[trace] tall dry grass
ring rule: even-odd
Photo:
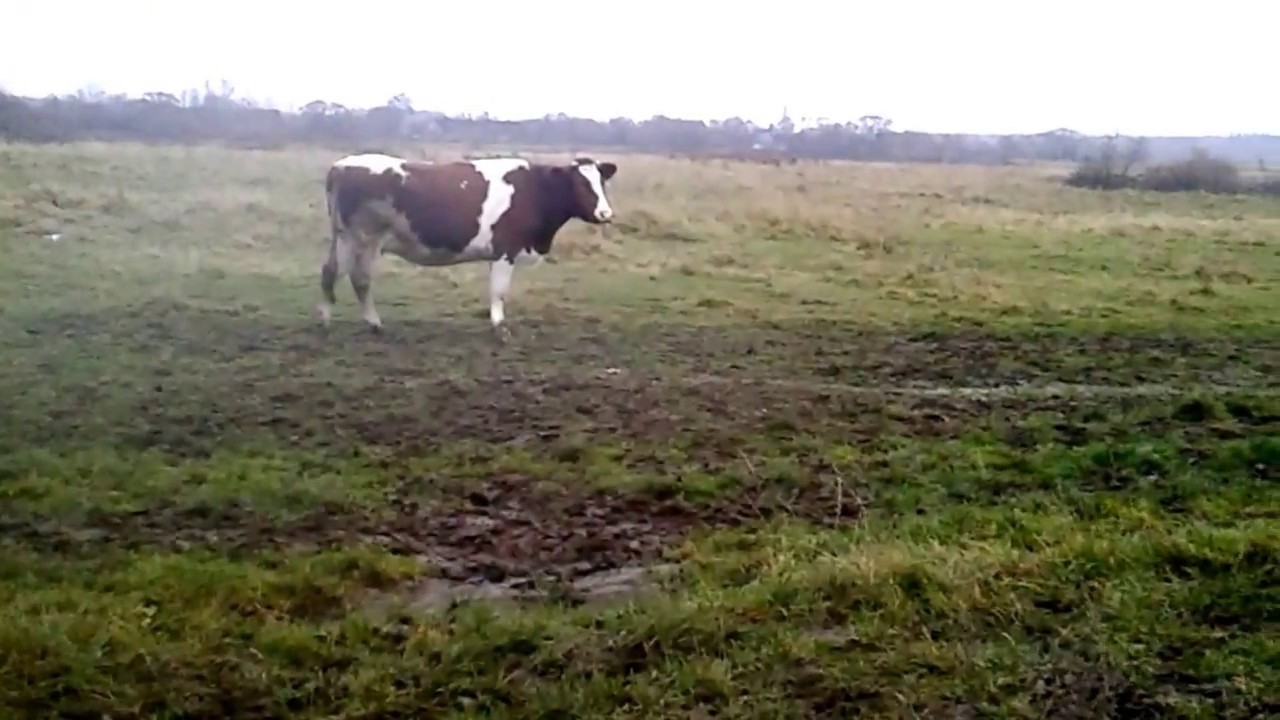
[[[528,154],[533,160],[563,162],[583,153],[620,164],[610,192],[619,220],[603,230],[572,222],[560,234],[553,254],[559,263],[517,275],[517,302],[531,308],[570,305],[588,312],[682,313],[716,319],[817,314],[864,322],[1015,318],[1044,323],[1075,319],[1150,321],[1152,314],[1179,322],[1258,321],[1280,276],[1275,247],[1280,230],[1276,199],[1121,191],[1108,193],[1062,187],[1062,167],[982,167],[817,161],[775,164],[659,157],[596,151]],[[89,281],[116,282],[150,271],[150,290],[189,297],[256,295],[260,306],[308,307],[325,246],[323,171],[341,152],[305,147],[266,151],[92,143],[57,146],[2,145],[0,155],[8,169],[0,182],[0,215],[26,273],[55,275],[76,262],[92,270]],[[391,302],[445,301],[451,306],[480,301],[484,268],[478,265],[426,270],[389,257],[380,263],[377,295]],[[467,156],[465,148],[393,148],[406,156],[442,160]],[[54,232],[66,239],[57,249],[40,239]]]

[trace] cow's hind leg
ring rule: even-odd
[[[350,280],[357,299],[361,305],[363,318],[369,325],[374,332],[380,332],[382,328],[382,322],[375,308],[372,291],[372,287],[375,265],[380,252],[379,244],[375,241],[361,242],[355,250],[353,261],[350,272]]]
[[[322,299],[317,308],[322,324],[328,326],[331,320],[333,306],[336,302],[335,286],[340,279],[348,274],[352,265],[353,250],[351,241],[336,229],[333,233],[328,256],[321,267],[320,280]]]

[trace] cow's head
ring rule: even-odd
[[[612,222],[614,214],[606,193],[606,182],[616,174],[617,166],[610,162],[599,163],[589,158],[578,158],[567,168],[571,190],[571,211],[573,216],[591,224],[602,224]]]

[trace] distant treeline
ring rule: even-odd
[[[619,117],[605,122],[559,115],[518,121],[444,114],[416,109],[402,94],[372,109],[354,109],[317,99],[295,113],[267,108],[237,97],[226,86],[219,90],[190,91],[181,94],[149,93],[140,98],[83,91],[74,95],[36,99],[0,93],[0,137],[31,142],[61,142],[92,139],[179,143],[219,141],[250,147],[276,147],[299,142],[347,149],[381,143],[452,143],[476,146],[501,145],[528,148],[615,148],[657,153],[765,159],[845,159],[914,162],[995,164],[1034,161],[1084,162],[1103,152],[1108,140],[1063,128],[1033,135],[978,135],[940,134],[894,130],[891,119],[867,115],[856,121],[799,128],[787,117],[765,127],[737,118],[709,122],[682,120],[659,116],[642,121]],[[1196,148],[1239,164],[1280,164],[1280,136],[1242,135],[1205,138],[1144,138],[1144,159],[1155,161],[1185,157]]]

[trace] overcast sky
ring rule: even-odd
[[[6,35],[0,45],[0,88],[36,97],[95,85],[108,92],[179,91],[224,77],[242,94],[289,109],[319,98],[354,106],[376,106],[401,91],[419,108],[520,118],[558,112],[594,118],[668,116],[707,119],[739,116],[768,124],[788,106],[792,116],[852,120],[867,113],[888,116],[897,128],[952,132],[1037,132],[1064,126],[1090,133],[1197,135],[1280,131],[1275,45],[1280,3],[1233,0],[1186,4],[1140,0],[968,0],[964,2],[905,0],[793,0],[755,4],[738,0],[415,0],[409,1],[247,0],[13,0],[5,10]]]

